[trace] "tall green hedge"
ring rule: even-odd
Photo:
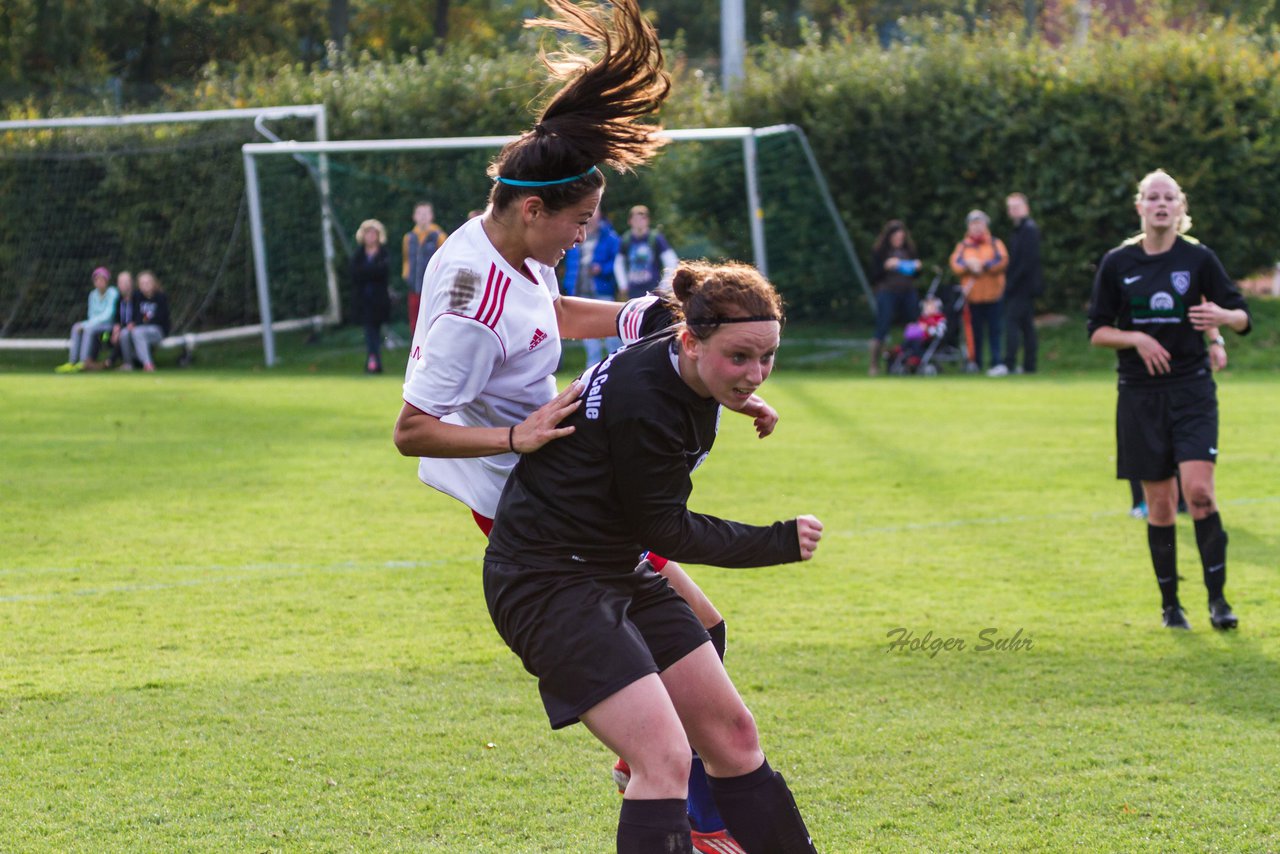
[[[1010,230],[1003,201],[1010,191],[1025,192],[1044,235],[1043,258],[1051,306],[1078,309],[1087,299],[1096,259],[1139,226],[1132,204],[1137,180],[1157,166],[1176,176],[1188,194],[1195,235],[1217,251],[1233,275],[1244,276],[1280,259],[1280,219],[1275,215],[1274,188],[1280,185],[1280,56],[1249,36],[1222,27],[1195,34],[1165,31],[1094,42],[1083,48],[1061,49],[992,34],[935,37],[923,45],[881,50],[861,41],[760,54],[745,86],[730,99],[732,122],[754,125],[791,121],[806,128],[855,241],[865,251],[888,218],[906,219],[927,261],[941,265],[964,230],[964,213],[977,206],[990,212],[997,236]]]
[[[743,86],[726,97],[702,73],[681,73],[663,119],[670,127],[795,123],[807,131],[847,226],[864,259],[884,220],[905,218],[928,262],[941,265],[963,232],[965,212],[979,206],[991,213],[997,236],[1009,231],[1003,200],[1011,190],[1025,192],[1043,232],[1048,306],[1075,310],[1086,301],[1094,264],[1105,251],[1138,228],[1131,202],[1138,178],[1156,166],[1170,171],[1187,190],[1196,235],[1216,250],[1234,275],[1245,276],[1280,259],[1280,218],[1273,215],[1273,188],[1280,185],[1280,52],[1254,35],[1223,24],[1192,34],[1162,28],[1060,48],[997,31],[923,34],[886,51],[871,37],[850,36],[797,49],[763,48],[755,53]],[[202,97],[248,103],[321,100],[330,106],[335,138],[511,132],[523,127],[542,90],[542,72],[524,51],[486,59],[455,56],[414,58],[398,64],[355,63],[343,71],[304,72],[299,69],[211,78]],[[789,282],[789,301],[801,314],[855,318],[863,308],[848,297],[851,281]],[[696,192],[698,177],[685,168],[674,192]],[[737,192],[712,173],[700,180],[711,191]],[[679,234],[683,223],[669,218],[665,227]]]
[[[796,123],[807,132],[862,259],[885,219],[906,219],[928,263],[942,265],[962,231],[965,211],[978,206],[993,214],[995,234],[1008,234],[1002,199],[1012,190],[1026,192],[1043,231],[1049,306],[1076,310],[1087,299],[1092,266],[1104,251],[1137,228],[1131,201],[1137,179],[1156,166],[1169,170],[1187,189],[1196,235],[1219,253],[1232,274],[1243,276],[1280,258],[1280,219],[1272,215],[1273,188],[1280,185],[1280,55],[1253,37],[1222,25],[1196,34],[1156,31],[1060,48],[992,31],[916,36],[911,43],[884,50],[872,39],[854,35],[797,49],[760,49],[741,88],[725,96],[708,77],[681,69],[676,50],[677,86],[662,118],[669,127]],[[259,66],[211,70],[196,89],[173,96],[163,109],[197,109],[321,102],[329,108],[331,138],[346,139],[512,133],[529,126],[532,109],[545,93],[544,75],[528,38],[519,50],[486,57],[455,53],[414,56],[395,62],[336,56],[326,69]],[[667,179],[649,183],[613,181],[613,208],[638,200],[654,204],[667,232],[706,251],[747,258],[745,223],[707,222],[707,200],[739,204],[740,184],[724,156],[680,158]],[[850,321],[867,317],[851,276],[808,274],[780,280],[794,316]],[[835,251],[835,242],[807,233],[804,239],[773,241],[769,252],[809,256]],[[797,183],[785,194],[789,206],[811,202]],[[109,194],[85,194],[81,203],[111,205]],[[482,184],[467,207],[481,206]],[[186,216],[202,216],[199,206],[183,210]],[[78,301],[84,281],[71,283]]]

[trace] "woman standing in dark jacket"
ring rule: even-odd
[[[379,220],[370,219],[361,223],[356,234],[358,247],[350,262],[350,274],[354,297],[354,316],[363,326],[367,351],[366,373],[382,373],[381,355],[382,325],[388,321],[390,310],[388,254],[386,248],[386,229]]]
[[[919,273],[921,266],[915,245],[904,223],[895,219],[886,223],[873,244],[871,269],[876,301],[876,329],[870,348],[870,364],[868,373],[873,376],[879,374],[879,361],[892,325],[909,323],[917,319],[919,310],[914,277]]]

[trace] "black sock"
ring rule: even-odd
[[[726,624],[724,620],[707,630],[710,636],[714,648],[722,662],[725,658],[726,644]]]
[[[617,833],[617,854],[693,854],[690,826],[686,812],[686,801],[682,799],[631,800],[623,798]]]
[[[1131,507],[1139,507],[1145,500],[1145,496],[1141,481],[1137,479],[1130,479],[1129,483],[1131,491]]]
[[[1220,515],[1217,511],[1206,517],[1194,522],[1196,537],[1202,563],[1204,580],[1210,601],[1222,597],[1226,579],[1226,552],[1228,537],[1222,526]]]
[[[708,775],[708,781],[717,806],[730,832],[743,848],[753,854],[817,854],[793,797],[782,776],[772,770],[766,760],[758,769],[738,777],[718,778]]]
[[[1168,607],[1179,604],[1177,594],[1178,579],[1177,574],[1176,545],[1176,529],[1174,525],[1160,526],[1148,524],[1148,539],[1152,562],[1162,598],[1162,607]]]

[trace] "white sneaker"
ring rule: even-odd
[[[998,364],[987,371],[987,377],[1003,377],[1009,374],[1008,368],[1002,364]]]

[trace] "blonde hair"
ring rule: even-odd
[[[143,279],[149,279],[156,291],[163,291],[163,288],[158,278],[154,272],[148,269],[145,269],[138,273],[135,284],[141,289]]]
[[[1135,204],[1141,203],[1147,190],[1152,182],[1161,178],[1168,180],[1177,190],[1179,200],[1183,207],[1183,213],[1177,227],[1177,233],[1184,234],[1191,230],[1192,222],[1189,212],[1189,204],[1185,193],[1178,182],[1162,169],[1157,169],[1144,176],[1138,184],[1134,200]]]
[[[379,243],[385,245],[387,242],[387,232],[385,227],[378,219],[369,219],[362,222],[359,226],[356,232],[355,237],[357,243],[363,243],[363,235],[366,229],[372,228],[376,230],[379,236]]]

